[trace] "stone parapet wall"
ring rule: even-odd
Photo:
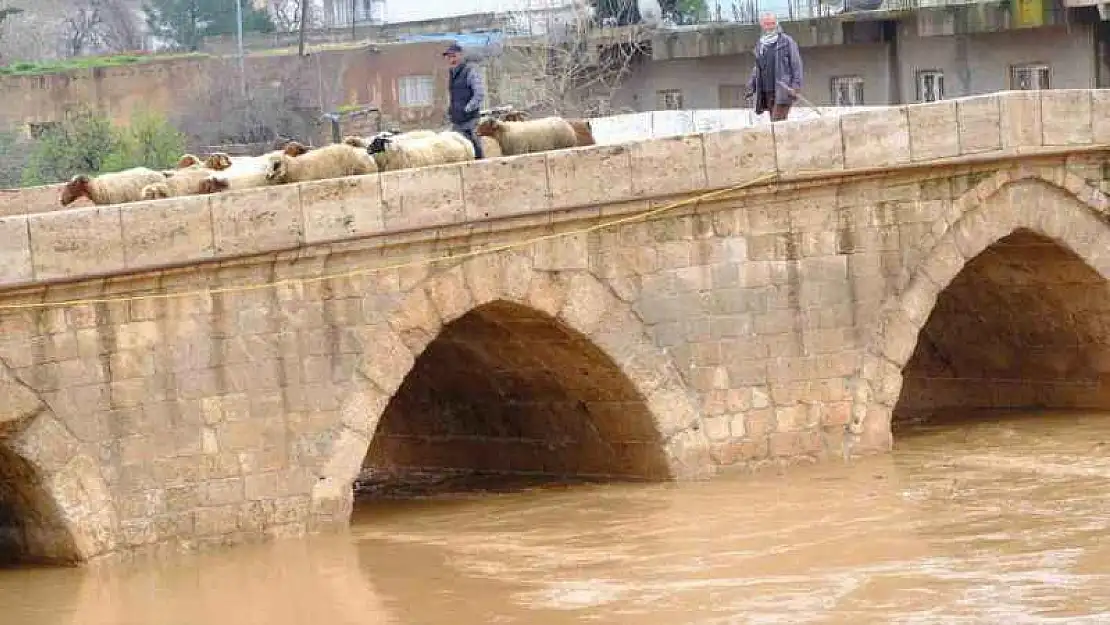
[[[747,129],[562,151],[219,194],[11,217],[0,221],[4,253],[0,269],[0,287],[97,276],[229,258],[350,239],[604,205],[636,209],[645,200],[700,192],[772,178],[832,178],[861,169],[885,170],[924,164],[957,164],[961,158],[1017,157],[1040,148],[1068,148],[1110,143],[1110,90],[1062,90],[1037,92],[1011,92],[936,103],[898,107]]]

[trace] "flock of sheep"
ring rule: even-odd
[[[60,203],[65,206],[85,196],[98,205],[115,204],[302,182],[475,160],[475,148],[465,136],[453,131],[416,130],[405,133],[382,132],[370,137],[346,137],[342,142],[310,150],[298,142],[287,143],[283,149],[254,157],[231,157],[223,153],[214,153],[202,159],[190,154],[183,155],[175,169],[162,171],[138,168],[97,176],[77,175],[64,185]],[[568,120],[558,117],[528,120],[519,111],[506,114],[484,116],[475,131],[487,159],[595,144],[588,120]]]

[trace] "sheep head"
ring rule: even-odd
[[[392,134],[387,133],[379,133],[373,137],[366,149],[368,153],[372,155],[384,152],[393,144]]]
[[[497,137],[499,133],[503,132],[504,122],[491,118],[485,118],[476,126],[476,133],[478,136]]]
[[[502,121],[524,121],[528,118],[528,114],[523,111],[512,111],[507,113],[502,117]]]
[[[268,182],[279,184],[285,183],[289,181],[289,171],[290,161],[295,158],[283,153],[270,156],[267,166],[266,178]]]
[[[170,197],[169,189],[165,183],[157,183],[155,184],[148,185],[142,189],[141,196],[143,200],[165,199]]]
[[[200,165],[202,164],[199,158],[191,154],[184,154],[179,160],[176,166],[177,169],[182,169]]]
[[[73,177],[63,188],[60,200],[61,206],[67,206],[81,197],[88,197],[89,191],[90,178],[84,174],[80,174]]]
[[[364,149],[368,147],[368,143],[364,138],[356,136],[348,136],[344,137],[342,143],[356,148],[360,148]]]
[[[201,181],[198,188],[200,194],[209,194],[216,193],[227,190],[230,185],[228,179],[214,176],[210,176]]]
[[[230,157],[228,154],[221,152],[210,154],[210,155],[204,159],[204,165],[209,169],[216,171],[220,171],[230,168],[232,163]]]
[[[291,157],[296,157],[309,152],[309,148],[296,141],[290,141],[283,147],[282,152]]]

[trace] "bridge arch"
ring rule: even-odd
[[[388,407],[419,363],[442,337],[452,338],[460,326],[475,328],[517,323],[532,324],[550,339],[575,341],[579,365],[590,361],[593,370],[576,380],[581,383],[592,374],[614,377],[643,408],[643,418],[655,439],[660,463],[657,478],[691,478],[707,470],[707,443],[700,426],[700,412],[670,358],[649,337],[639,317],[605,283],[586,270],[544,271],[535,269],[529,253],[501,253],[473,258],[434,273],[406,294],[386,322],[365,331],[364,344],[375,346],[374,355],[365,357],[341,406],[341,420],[332,450],[319,475],[313,494],[313,513],[316,524],[346,524],[351,504],[351,489]]]
[[[922,336],[948,289],[970,269],[993,270],[983,262],[984,252],[995,252],[1024,243],[1050,249],[1055,259],[1070,262],[1072,271],[1085,271],[1100,282],[1110,277],[1110,226],[1105,219],[1110,211],[1110,198],[1061,166],[1057,170],[1026,167],[1002,171],[982,182],[954,203],[958,214],[917,266],[911,269],[906,287],[889,298],[882,308],[879,321],[864,352],[860,370],[854,382],[854,404],[848,429],[857,435],[863,449],[884,450],[892,446],[891,427],[896,405],[903,395],[906,367],[916,361]]]
[[[19,381],[4,363],[0,363],[0,565],[22,562],[77,563],[108,552],[114,548],[116,515],[99,463],[85,452],[76,438],[37,393]]]

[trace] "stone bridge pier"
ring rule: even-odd
[[[889,452],[898,420],[971,408],[1110,408],[1108,187],[1110,92],[1071,90],[1007,93],[727,131],[205,196],[3,217],[0,226],[0,556],[65,562],[175,548],[201,548],[344,527],[351,515],[353,482],[362,470],[478,470],[498,473],[639,480],[697,479],[725,470]]]

